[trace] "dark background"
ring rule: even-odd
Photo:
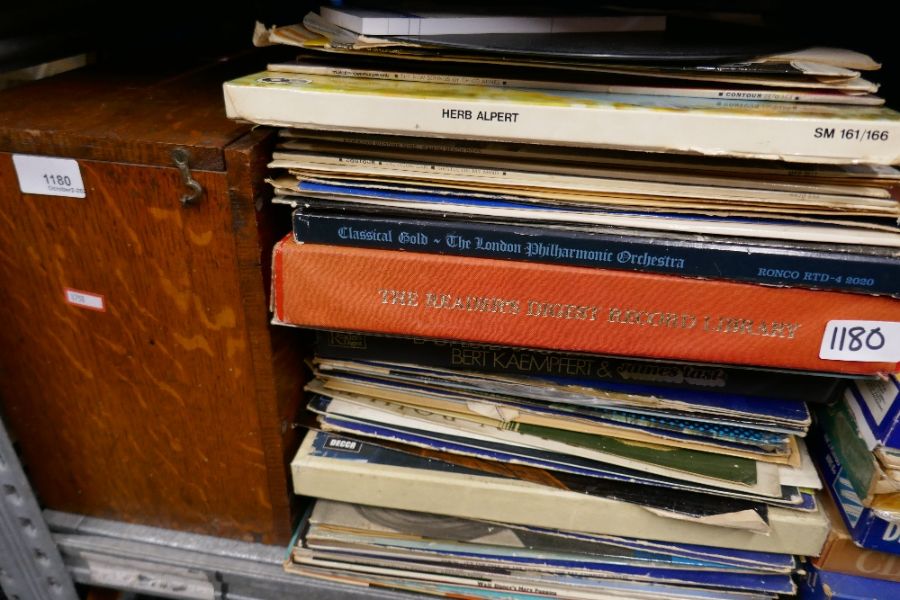
[[[242,3],[180,0],[141,1],[127,5],[120,1],[100,0],[8,0],[0,4],[0,70],[9,70],[85,51],[92,52],[98,63],[148,68],[155,66],[180,69],[251,49],[251,37],[254,21],[282,25],[299,22],[307,11],[330,1],[319,2],[262,0]],[[736,2],[643,0],[618,0],[609,4],[619,6],[758,13],[769,29],[758,28],[759,35],[795,36],[798,42],[848,47],[870,54],[885,66],[870,77],[882,84],[881,93],[892,107],[900,107],[900,32],[885,8],[888,4],[868,0],[838,3],[761,0]],[[554,10],[601,8],[604,3],[553,0]],[[492,0],[489,6],[523,8],[525,1]],[[450,7],[454,2],[409,2],[414,6]],[[700,29],[717,25],[701,23]],[[361,0],[355,4],[378,4]],[[533,4],[538,7],[548,6],[545,2]]]

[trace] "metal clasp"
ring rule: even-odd
[[[182,196],[180,200],[183,206],[187,207],[197,204],[203,191],[202,186],[192,177],[189,166],[189,162],[190,154],[187,149],[179,147],[174,149],[171,154],[174,162],[181,174],[184,184],[190,190]]]

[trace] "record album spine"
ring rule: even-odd
[[[900,303],[897,299],[823,291],[773,288],[739,283],[581,267],[312,244],[297,244],[289,235],[274,250],[273,302],[276,322],[300,326],[615,355],[855,374],[896,373],[898,363],[819,358],[830,320],[900,322]]]
[[[585,146],[808,162],[896,164],[900,161],[900,119],[833,118],[808,114],[775,114],[770,103],[692,99],[697,106],[641,105],[635,99],[627,104],[581,92],[555,92],[471,86],[469,95],[446,92],[455,86],[406,82],[385,82],[379,87],[360,87],[371,82],[333,77],[263,72],[223,85],[227,117],[267,125],[376,133]]]
[[[868,294],[900,295],[900,261],[889,257],[748,244],[681,240],[656,237],[521,226],[499,223],[480,223],[471,221],[325,213],[297,210],[293,217],[293,231],[297,242],[443,254],[480,258],[491,258],[727,280],[778,286],[836,290]]]
[[[269,70],[277,72],[391,81],[401,81],[455,85],[474,85],[531,89],[584,91],[599,93],[686,97],[756,101],[866,105],[880,105],[884,103],[882,99],[869,95],[855,95],[838,92],[821,92],[792,89],[783,90],[759,87],[748,89],[738,85],[725,89],[713,87],[657,85],[605,84],[560,80],[529,79],[463,75],[423,71],[417,72],[402,70],[384,70],[346,66],[329,66],[295,62],[269,65]]]
[[[299,495],[387,508],[425,512],[462,518],[504,522],[583,533],[634,537],[679,543],[712,545],[742,550],[818,556],[827,536],[827,522],[820,513],[805,513],[777,508],[769,510],[770,531],[767,535],[726,527],[694,523],[658,515],[637,504],[571,492],[564,492],[512,479],[467,477],[428,472],[423,469],[384,466],[361,460],[340,460],[318,456],[303,449],[310,445],[306,442],[291,463],[294,492]]]
[[[414,339],[340,331],[320,331],[316,332],[315,352],[318,357],[342,360],[370,360],[374,357],[383,362],[408,363],[437,368],[567,380],[607,382],[624,385],[645,385],[652,388],[721,393],[756,398],[823,403],[830,401],[843,389],[843,378],[783,372],[767,372],[763,378],[758,370],[720,366],[624,359],[584,354],[575,354],[422,339]]]

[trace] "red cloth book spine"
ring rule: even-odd
[[[323,329],[334,329],[648,358],[856,374],[896,373],[899,364],[819,359],[820,346],[829,320],[900,321],[900,299],[837,292],[769,287],[723,281],[690,279],[675,276],[509,261],[296,243],[288,236],[274,250],[273,303],[276,322]]]

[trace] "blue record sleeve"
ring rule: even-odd
[[[586,576],[623,576],[628,578],[665,583],[787,594],[794,593],[796,588],[790,576],[782,574],[748,573],[734,573],[713,570],[669,569],[643,567],[605,563],[592,563],[584,561],[573,561],[531,558],[510,554],[501,560],[525,568],[535,568],[546,567],[558,569],[569,575],[580,574]],[[481,561],[485,561],[494,557],[475,552],[466,552],[435,549],[422,552],[454,558]],[[381,555],[376,551],[342,549],[342,552],[369,555]]]
[[[900,582],[894,582],[826,571],[810,566],[807,576],[800,586],[799,591],[799,597],[803,600],[897,600],[900,596]]]
[[[531,377],[568,378],[607,383],[642,385],[652,389],[654,395],[664,394],[666,390],[717,392],[750,398],[798,402],[825,402],[834,397],[843,389],[846,380],[830,376],[773,371],[764,371],[715,365],[698,365],[685,363],[635,360],[595,355],[544,351],[528,349],[333,331],[316,331],[316,355],[323,357],[344,360],[366,361],[376,355],[383,362],[414,364],[435,368]]]
[[[547,226],[435,216],[423,218],[404,214],[373,214],[315,210],[310,208],[294,211],[294,238],[301,242],[549,263],[554,264],[637,271],[787,286],[848,291],[859,293],[900,295],[900,262],[884,253],[822,247],[816,244],[795,244],[722,237],[720,241],[709,237],[640,232],[621,228]],[[475,205],[506,206],[498,201],[479,199]],[[316,191],[324,191],[320,184],[303,183],[300,188],[314,187]],[[429,201],[426,194],[415,194],[410,200]],[[400,192],[382,193],[378,196],[394,197]],[[341,194],[353,188],[341,187]]]

